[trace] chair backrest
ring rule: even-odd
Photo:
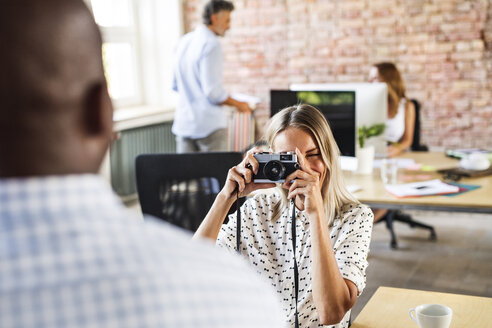
[[[143,213],[159,218],[188,230],[195,231],[209,210],[217,194],[224,185],[227,176],[228,170],[242,161],[242,152],[216,152],[215,153],[157,154],[147,154],[139,155],[136,159],[136,178],[138,195]]]
[[[426,145],[422,145],[420,142],[420,131],[421,133],[420,126],[420,104],[417,100],[413,99],[411,99],[412,103],[414,104],[415,110],[415,115],[414,134],[411,149],[413,151],[428,151],[428,147]]]

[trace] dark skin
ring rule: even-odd
[[[2,3],[4,7],[0,13],[0,40],[4,40],[9,50],[0,52],[2,72],[0,80],[0,177],[20,177],[65,174],[97,173],[110,141],[112,132],[112,107],[103,71],[100,33],[89,11],[82,0],[7,0]]]

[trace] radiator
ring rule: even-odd
[[[110,161],[111,183],[114,190],[119,196],[131,198],[136,196],[135,159],[139,154],[160,153],[176,153],[175,136],[171,133],[172,122],[165,122],[157,124],[139,127],[121,131],[117,140],[114,141],[110,149]],[[254,120],[253,116],[249,114],[234,113],[228,116],[228,123],[229,137],[228,150],[233,151],[243,151],[254,142]]]
[[[117,140],[114,141],[110,149],[110,159],[111,181],[114,191],[121,196],[129,196],[136,195],[135,159],[139,154],[150,153],[172,153],[176,152],[175,138],[171,131],[172,122],[166,122],[158,124],[140,127],[121,131]]]

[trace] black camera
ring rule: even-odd
[[[253,176],[253,182],[258,183],[283,183],[288,175],[300,168],[299,164],[297,160],[297,155],[289,152],[285,153],[272,153],[262,152],[262,153],[253,154],[259,164],[259,166],[257,174]]]

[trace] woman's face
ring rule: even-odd
[[[379,75],[377,67],[373,66],[374,67],[371,67],[369,74],[369,79],[368,77],[369,82],[375,83],[376,82],[382,82],[379,77]]]
[[[296,146],[306,159],[306,163],[311,169],[319,174],[319,180],[322,185],[326,176],[326,166],[322,159],[321,152],[313,137],[307,132],[301,129],[295,128],[288,128],[277,135],[274,140],[273,147],[275,152],[290,152],[295,153]]]

